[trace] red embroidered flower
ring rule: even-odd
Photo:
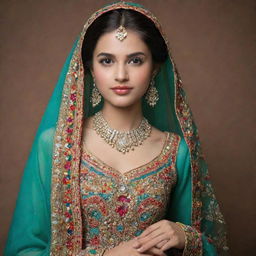
[[[70,197],[68,196],[64,196],[63,203],[71,203],[72,202]]]
[[[64,166],[65,169],[69,169],[71,166],[71,162],[69,160]]]
[[[94,245],[99,245],[100,243],[99,238],[100,237],[96,236],[91,240],[91,244]]]
[[[130,200],[130,199],[123,195],[122,195],[118,197],[118,201],[123,202],[128,202],[129,204]]]
[[[67,212],[64,214],[66,218],[71,218],[71,214]]]
[[[118,212],[121,217],[125,216],[128,211],[128,207],[126,206],[119,206],[116,210],[117,214]]]
[[[73,143],[73,139],[72,141],[71,137],[67,137],[66,139],[66,143],[67,142],[71,144]]]
[[[73,245],[72,241],[67,241],[66,244],[67,248],[70,249],[74,246]]]
[[[69,128],[67,128],[67,131],[66,129],[67,133],[71,134],[73,131],[73,129]]]
[[[68,179],[65,177],[64,179],[63,177],[63,182],[65,185],[70,184],[70,179]]]
[[[76,101],[76,93],[75,95],[74,93],[70,95],[70,99],[73,101]]]
[[[70,110],[74,111],[75,109],[75,105],[71,105],[70,108]]]

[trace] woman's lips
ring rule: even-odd
[[[129,93],[132,89],[132,87],[122,86],[119,86],[111,88],[116,94],[121,95],[125,95]]]

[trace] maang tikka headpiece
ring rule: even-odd
[[[121,23],[120,25],[116,31],[116,38],[121,41],[123,41],[127,36],[127,32],[124,26],[124,18],[123,13],[121,19]]]

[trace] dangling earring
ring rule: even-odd
[[[102,98],[100,93],[95,84],[95,82],[93,82],[93,88],[91,98],[92,106],[95,107],[100,103]]]
[[[155,83],[154,78],[152,78],[150,82],[150,85],[146,94],[145,98],[148,104],[152,107],[154,107],[157,103],[157,102],[159,99],[159,95],[157,90],[155,86],[154,87]]]

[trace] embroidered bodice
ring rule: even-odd
[[[146,227],[160,220],[164,217],[171,190],[176,181],[176,172],[175,168],[176,156],[180,138],[178,135],[166,132],[166,138],[165,143],[160,154],[151,161],[137,168],[131,170],[123,174],[106,164],[84,148],[82,153],[80,173],[80,181],[82,212],[84,247],[92,248],[92,252],[98,248],[110,248],[119,244],[120,242],[129,240],[141,234]]]

